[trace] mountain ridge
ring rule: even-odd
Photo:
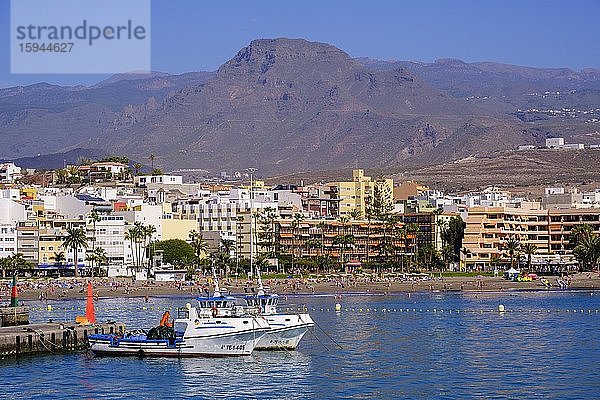
[[[579,79],[557,78],[572,75],[573,71],[564,69],[548,71],[548,78],[536,69],[492,63],[467,63],[454,59],[442,59],[432,63],[356,59],[332,45],[300,39],[255,39],[215,71],[174,75],[156,72],[149,77],[132,79],[130,74],[116,75],[89,88],[46,85],[0,89],[0,134],[8,139],[9,145],[0,150],[0,158],[13,158],[46,152],[62,152],[77,148],[96,148],[138,159],[146,158],[151,153],[161,157],[163,169],[200,168],[213,171],[242,169],[249,166],[257,166],[266,173],[280,174],[292,171],[345,168],[358,165],[374,168],[415,166],[446,162],[473,154],[483,155],[525,144],[541,145],[547,136],[563,136],[589,142],[595,140],[595,126],[577,118],[570,120],[532,113],[529,109],[547,107],[588,107],[599,103],[595,69],[580,72]],[[549,82],[570,88],[567,93],[543,95]]]

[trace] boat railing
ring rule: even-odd
[[[177,319],[185,319],[189,318],[189,309],[185,307],[180,307],[178,308],[177,309]]]

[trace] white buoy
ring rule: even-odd
[[[53,305],[49,304],[47,306],[47,311],[52,311],[52,306]]]
[[[498,311],[501,313],[505,312],[505,306],[502,304],[501,303],[498,307]]]
[[[335,306],[335,310],[336,312],[340,312],[342,308],[341,304],[340,303],[336,303]]]

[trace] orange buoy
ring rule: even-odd
[[[86,313],[86,318],[88,322],[93,324],[96,322],[95,317],[94,301],[92,283],[88,282],[87,294]]]

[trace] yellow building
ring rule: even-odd
[[[163,213],[161,221],[161,227],[162,231],[161,240],[178,239],[189,241],[189,234],[192,230],[199,231],[198,215],[191,212],[173,212],[172,203],[166,202],[162,204]]]
[[[78,219],[70,219],[55,215],[40,217],[36,220],[39,228],[38,254],[38,260],[39,264],[54,264],[54,259],[55,253],[59,253],[63,252],[65,255],[65,263],[73,263],[73,258],[72,249],[67,249],[62,246],[68,229],[71,228],[80,228],[85,230],[87,221]],[[78,263],[85,262],[85,249],[81,248],[78,253]]]
[[[20,195],[23,197],[31,199],[37,199],[37,189],[32,187],[25,187],[20,189]]]
[[[368,176],[364,176],[364,169],[354,169],[352,176],[352,181],[347,181],[333,182],[328,184],[337,187],[338,195],[340,199],[339,210],[339,215],[349,217],[354,210],[360,212],[361,218],[365,217],[368,203],[372,200],[375,194],[375,189],[378,185],[379,191],[383,197],[385,202],[393,207],[393,179],[373,179]]]

